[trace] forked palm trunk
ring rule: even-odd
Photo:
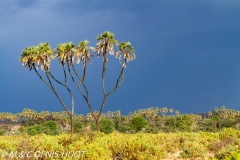
[[[71,136],[73,136],[74,132],[73,117],[73,115],[71,115],[70,119],[71,117],[71,123],[70,121],[71,125]]]
[[[101,132],[100,131],[99,118],[98,120],[97,118],[96,123],[97,132]]]

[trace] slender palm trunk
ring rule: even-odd
[[[50,89],[56,96],[66,111],[69,116],[70,116],[71,122],[71,137],[73,134],[73,110],[72,111],[72,113],[70,113],[66,106],[60,97],[57,93],[55,89],[52,84],[51,80],[49,76],[50,75],[55,81],[64,86],[70,91],[70,94],[72,98],[72,103],[73,107],[72,105],[73,108],[71,108],[74,109],[74,100],[71,92],[68,87],[63,84],[55,79],[52,75],[48,70],[48,69],[45,68],[45,73],[47,78],[49,82],[49,84],[43,79],[36,69],[34,65],[33,67],[35,71],[39,77]]]

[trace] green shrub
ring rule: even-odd
[[[99,123],[100,127],[100,131],[106,133],[104,134],[109,134],[113,132],[115,128],[115,125],[113,121],[107,118],[102,118]]]
[[[7,130],[5,128],[1,128],[0,130],[0,134],[1,136],[6,134]]]
[[[177,118],[177,125],[179,130],[183,132],[191,132],[192,130],[193,121],[190,115],[189,115],[183,114],[185,115],[182,115],[178,117]]]
[[[21,126],[18,131],[22,133],[25,132],[27,132],[27,127]]]
[[[155,133],[155,134],[159,133],[159,129],[155,126],[151,125],[147,127],[146,126],[145,132],[148,133]]]
[[[49,120],[51,121],[46,121],[42,126],[42,133],[44,133],[48,135],[55,135],[59,134],[59,129],[58,124],[54,121],[53,121]]]
[[[137,131],[139,131],[144,127],[147,125],[147,120],[146,120],[141,116],[137,116],[133,118],[132,121],[133,128]]]
[[[165,127],[163,128],[165,132],[175,132],[179,131],[184,132],[191,132],[192,130],[193,121],[191,115],[188,115],[184,114],[176,117],[174,116],[170,116],[165,119],[164,125]]]
[[[128,132],[132,130],[132,126],[129,124],[124,124],[118,128],[118,131],[124,133]]]
[[[199,130],[207,132],[213,132],[217,131],[217,128],[214,127],[216,122],[214,121],[216,120],[209,119],[205,119],[201,121],[200,121],[196,124],[198,124],[198,130]]]
[[[31,126],[27,127],[27,133],[30,135],[34,136],[34,135],[42,133],[42,126],[40,125],[33,125],[35,126]]]
[[[74,125],[74,132],[76,133],[80,133],[83,129],[84,126],[82,122],[75,122]]]
[[[32,128],[28,130],[28,134],[32,136],[37,135],[35,134],[40,134],[33,128]]]
[[[176,119],[176,117],[170,116],[169,116],[165,119],[164,126],[165,126],[164,129],[165,132],[176,132],[178,127],[177,128],[177,123],[178,123]]]
[[[23,128],[20,130],[24,132],[26,130],[28,134],[34,136],[34,135],[44,133],[48,135],[55,135],[59,134],[59,130],[58,125],[55,121],[46,121],[44,124],[31,126]]]
[[[44,128],[49,128],[51,130],[57,130],[58,129],[58,125],[55,121],[49,120],[51,121],[46,121],[43,125]]]
[[[97,131],[97,128],[95,123],[90,123],[91,128],[93,131]]]

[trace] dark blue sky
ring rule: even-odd
[[[25,108],[30,108],[36,110],[62,111],[63,108],[55,96],[42,82],[33,71],[30,72],[22,67],[19,60],[22,50],[26,47],[36,45],[42,42],[49,42],[53,49],[60,43],[72,41],[76,44],[80,41],[87,39],[90,41],[90,45],[95,46],[97,36],[101,33],[108,30],[114,33],[117,40],[122,41],[130,41],[135,48],[137,59],[128,63],[125,75],[125,81],[107,100],[104,111],[112,111],[121,110],[123,115],[131,111],[152,107],[170,107],[178,110],[182,113],[203,113],[223,105],[232,109],[240,110],[240,0],[208,0],[194,1],[190,0],[172,1],[168,0],[150,1],[141,0],[123,1],[94,1],[62,0],[56,1],[40,0],[8,1],[0,0],[0,51],[1,55],[0,64],[1,81],[0,86],[0,112],[20,112]],[[99,109],[102,100],[101,83],[101,73],[102,59],[96,59],[88,69],[86,82],[90,91],[90,100],[95,110]],[[121,67],[117,59],[109,56],[109,61],[107,72],[108,90],[114,85]],[[85,113],[89,112],[86,104],[74,85],[70,85],[74,93],[76,113]],[[64,77],[57,60],[51,63],[51,72],[60,79]],[[60,87],[56,87],[66,103],[70,107],[71,102],[68,93]],[[77,68],[81,72],[82,64]]]

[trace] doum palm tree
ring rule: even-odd
[[[92,116],[92,117],[96,124],[97,130],[100,131],[99,124],[100,119],[106,102],[107,97],[111,94],[123,83],[124,79],[124,72],[126,68],[127,62],[136,58],[133,47],[130,42],[121,42],[120,46],[118,42],[114,37],[114,34],[108,31],[107,31],[97,36],[97,41],[96,48],[88,46],[88,41],[86,40],[79,43],[76,47],[72,42],[59,44],[55,50],[51,49],[50,45],[47,43],[41,43],[37,46],[29,47],[24,49],[21,56],[20,60],[25,68],[33,69],[39,77],[56,96],[64,108],[70,118],[71,128],[71,132],[73,135],[73,128],[74,106],[74,100],[72,92],[67,84],[67,70],[73,82],[77,87],[86,102]],[[89,98],[89,93],[87,87],[85,83],[85,79],[87,71],[87,62],[92,63],[90,58],[95,56],[89,52],[93,50],[97,57],[103,57],[102,76],[102,84],[103,100],[98,112],[93,111]],[[106,73],[108,60],[108,54],[113,55],[115,54],[114,50],[114,46],[119,46],[119,49],[116,56],[122,64],[122,68],[116,82],[115,86],[113,86],[111,90],[107,92],[105,88]],[[71,112],[64,103],[59,95],[56,91],[53,85],[52,80],[66,88],[70,95],[72,102]],[[61,82],[54,77],[50,71],[50,66],[51,58],[55,59],[58,58],[59,62],[62,67],[64,75],[64,80],[65,81]],[[82,76],[79,76],[75,68],[74,64],[75,60],[78,65],[81,61],[83,64],[83,72]],[[47,78],[47,81],[39,74],[38,69],[39,67],[43,70]]]
[[[72,113],[68,110],[66,106],[56,91],[52,83],[51,78],[53,79],[67,88],[71,95],[71,91],[70,91],[65,83],[64,84],[55,79],[52,75],[50,71],[50,67],[51,57],[53,57],[54,50],[50,47],[49,43],[40,43],[38,46],[28,47],[23,50],[20,60],[21,61],[24,68],[29,68],[30,70],[34,69],[34,70],[42,81],[47,85],[47,86],[56,96],[66,111],[71,118],[72,120],[72,118],[74,106],[74,103],[72,109]],[[38,69],[39,67],[44,71],[47,78],[48,82],[44,80],[40,74],[39,75]],[[71,134],[73,134],[73,124],[71,120]],[[62,61],[63,63],[66,58],[63,55]],[[65,77],[65,81],[66,83],[66,75],[64,71]],[[72,104],[74,102],[72,96]]]

